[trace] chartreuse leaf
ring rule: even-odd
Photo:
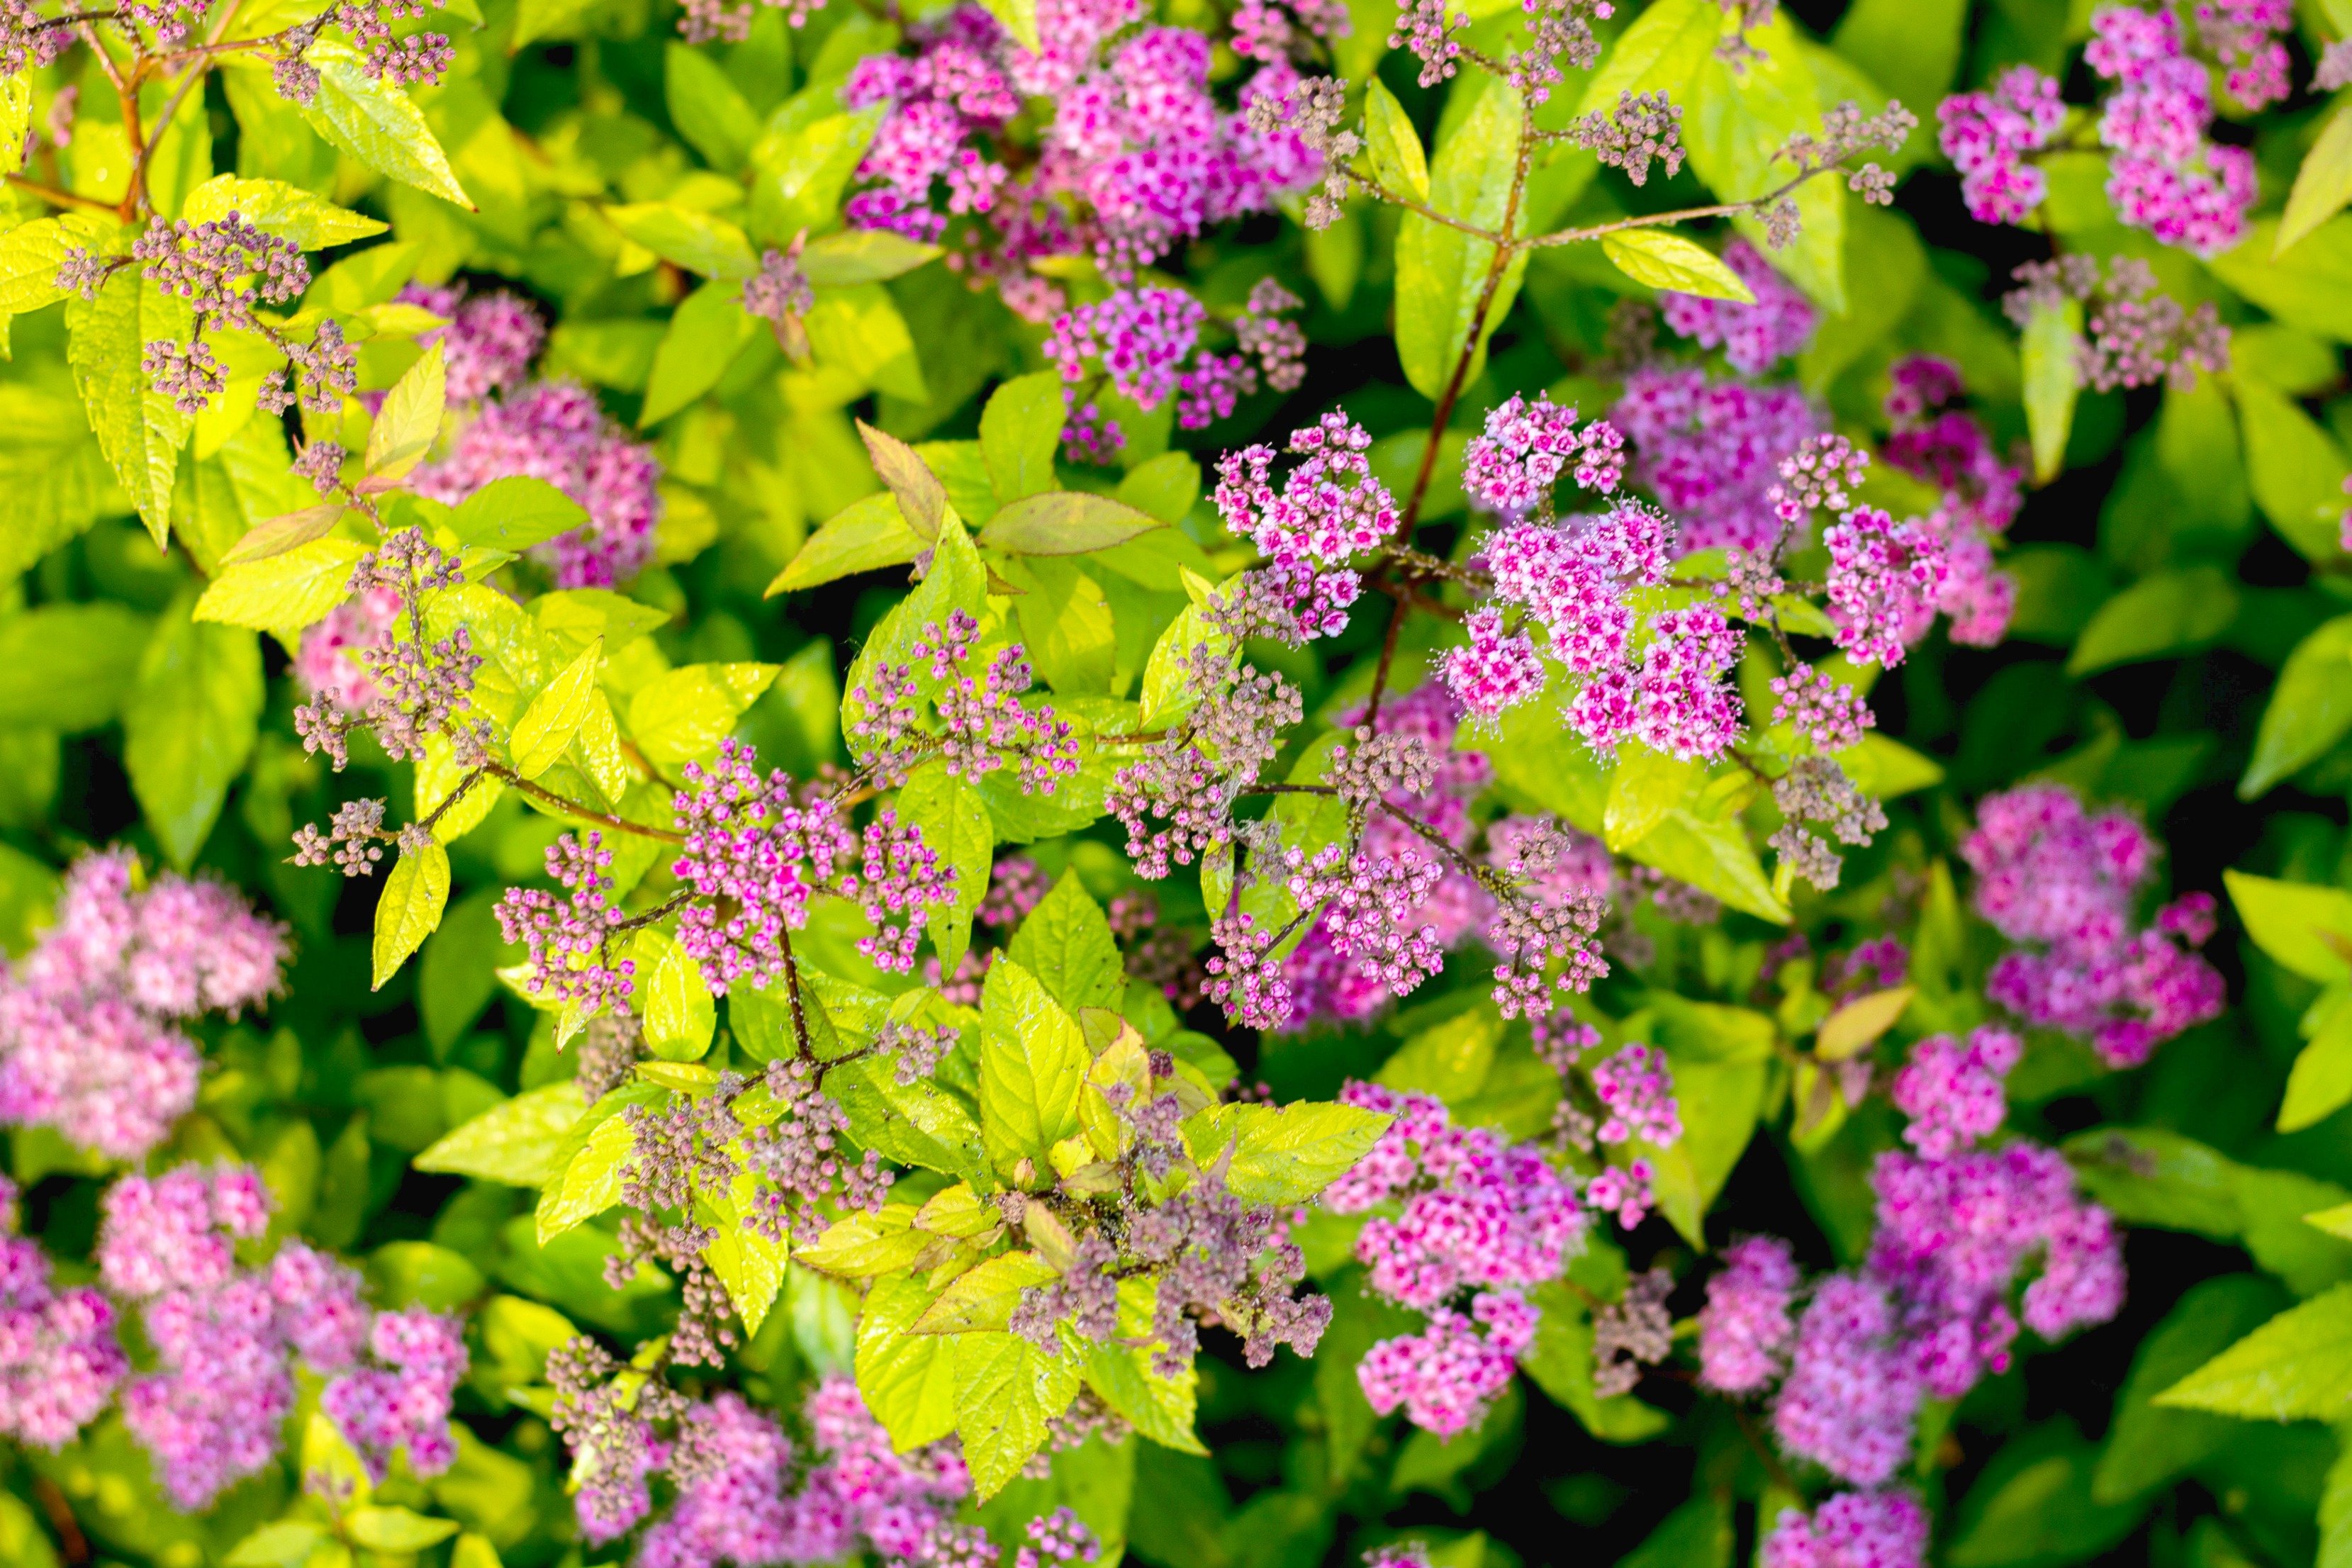
[[[2281,256],[2339,212],[2352,196],[2352,106],[2339,105],[2300,165],[2269,253],[2273,259]]]
[[[916,1334],[907,1331],[929,1306],[932,1295],[918,1279],[886,1273],[870,1285],[859,1315],[856,1349],[856,1375],[865,1404],[891,1437],[894,1447],[901,1453],[949,1436],[957,1426],[955,1362],[961,1341],[954,1335]]]
[[[1392,1117],[1355,1106],[1325,1102],[1301,1102],[1285,1106],[1241,1103],[1213,1106],[1187,1121],[1182,1131],[1195,1163],[1209,1166],[1230,1151],[1225,1186],[1244,1203],[1292,1205],[1309,1202],[1363,1157],[1381,1137]]]
[[[442,342],[438,340],[404,373],[386,395],[370,429],[364,464],[369,478],[394,481],[404,477],[424,458],[436,439],[446,400],[446,364]]]
[[[2212,565],[2156,572],[2105,602],[2084,628],[2067,662],[2067,673],[2078,676],[2141,660],[2174,656],[2203,647],[2221,636],[2237,616],[2240,596],[2229,577]]]
[[[1367,82],[1365,100],[1366,151],[1374,176],[1390,193],[1426,203],[1430,191],[1430,179],[1424,150],[1417,132],[1396,96],[1375,76]]]
[[[255,525],[220,557],[219,564],[226,567],[269,558],[326,535],[347,509],[341,501],[332,501],[273,517]]]
[[[931,1235],[913,1227],[914,1206],[893,1203],[874,1213],[852,1212],[832,1224],[814,1242],[800,1247],[794,1255],[801,1265],[849,1279],[866,1278],[904,1268],[934,1243]]]
[[[125,711],[123,761],[145,818],[169,859],[184,869],[193,864],[218,816],[229,789],[252,752],[266,694],[259,642],[249,629],[194,622],[192,591],[162,615],[149,640]]]
[[[83,239],[58,218],[42,218],[17,226],[0,236],[0,313],[19,314],[37,310],[67,297],[68,291],[56,286],[56,277],[68,247],[78,246]]]
[[[530,476],[511,475],[494,479],[473,492],[452,511],[446,524],[461,544],[518,552],[587,524],[587,510],[549,481]]]
[[[918,1333],[956,1333],[1005,1330],[1024,1292],[1058,1278],[1058,1271],[1033,1252],[1012,1251],[991,1258],[955,1279],[909,1330]]]
[[[988,614],[985,567],[960,522],[943,519],[929,566],[920,584],[898,602],[868,636],[851,667],[841,708],[843,731],[852,733],[868,710],[860,689],[870,689],[878,666],[913,663],[911,650],[928,625],[946,625],[951,614],[960,610],[978,622]],[[917,667],[918,684],[926,679],[926,669]],[[853,740],[853,752],[861,743]]]
[[[2021,344],[2024,383],[2024,400],[2036,478],[2046,481],[2057,474],[2063,464],[2079,391],[2076,354],[2082,322],[2082,310],[2078,301],[2037,306],[2023,330]]]
[[[2332,748],[2352,727],[2352,615],[2325,622],[2303,639],[2289,655],[2267,700],[2245,773],[2237,788],[2241,799],[2253,800]]]
[[[373,940],[372,989],[379,989],[438,926],[449,891],[450,869],[446,849],[429,837],[421,846],[403,848],[397,863],[386,879],[376,910]]]
[[[620,1171],[635,1149],[634,1132],[625,1118],[614,1112],[597,1121],[584,1140],[579,1140],[577,1123],[566,1145],[577,1142],[560,1176],[542,1189],[535,1217],[537,1239],[541,1246],[622,1201]],[[643,1086],[634,1099],[641,1104],[656,1097],[650,1086]]]
[[[629,702],[629,731],[646,758],[667,765],[709,758],[732,732],[739,719],[771,684],[779,667],[768,663],[694,664],[663,673],[638,689]]]
[[[1824,1020],[1817,1033],[1814,1054],[1826,1060],[1843,1060],[1870,1047],[1902,1017],[1917,988],[1906,985],[1873,992],[1848,1002]]]
[[[759,265],[749,240],[739,226],[707,213],[671,202],[649,202],[605,207],[604,216],[621,233],[656,255],[685,269],[709,278],[740,281],[753,276]]]
[[[1496,247],[1461,230],[1410,212],[1402,220],[1396,251],[1395,340],[1407,380],[1423,396],[1437,400],[1461,370],[1463,383],[1477,375],[1487,337],[1510,309],[1525,268],[1525,252],[1500,258]],[[1487,82],[1470,112],[1440,147],[1430,174],[1429,204],[1433,209],[1490,232],[1499,232],[1507,217],[1524,116],[1519,92],[1504,83]],[[1473,78],[1460,90],[1478,90]]]
[[[2337,1419],[2352,1398],[2352,1285],[2340,1285],[2276,1316],[2156,1397],[2156,1405],[2267,1420]]]
[[[851,228],[822,236],[807,244],[802,257],[803,269],[811,283],[817,286],[848,286],[881,282],[904,275],[942,254],[939,246],[917,241],[891,230]]]
[[[2340,521],[2346,504],[2341,484],[2348,472],[2345,455],[2336,441],[2288,396],[2252,377],[2232,378],[2243,438],[2248,482],[2256,504],[2290,544],[2312,562],[2331,561],[2340,553]]]
[[[980,530],[978,539],[982,544],[1021,555],[1062,556],[1088,554],[1118,545],[1165,526],[1157,519],[1111,497],[1079,491],[1045,491],[1005,502]]]
[[[1659,1210],[1695,1247],[1705,1248],[1704,1217],[1746,1150],[1762,1112],[1767,1074],[1765,1063],[1687,1061],[1676,1057],[1672,1064],[1677,1097],[1684,1109],[1684,1136],[1670,1148],[1641,1150],[1654,1169],[1654,1187]]]
[[[984,1147],[1000,1173],[1008,1173],[1024,1159],[1044,1167],[1051,1147],[1077,1130],[1077,1097],[1091,1058],[1077,1022],[1027,968],[1008,956],[991,965],[983,986],[979,1096]]]
[[[378,172],[470,210],[474,205],[451,169],[446,153],[411,97],[390,78],[370,77],[358,53],[337,38],[321,38],[305,51],[305,59],[318,70],[320,89],[312,103],[301,107],[302,115],[325,141]]]
[[[1114,1007],[1127,987],[1123,963],[1104,911],[1087,892],[1075,871],[1066,871],[1022,922],[1008,948],[1008,955],[1039,981],[1052,996],[1073,1014],[1083,1007]]]
[[[984,1500],[1018,1476],[1046,1438],[1047,1424],[1065,1411],[1078,1391],[1075,1357],[1049,1354],[1010,1332],[982,1332],[960,1337],[954,1352],[957,1427],[978,1498]]]
[[[295,1568],[305,1562],[327,1533],[321,1525],[299,1520],[285,1520],[265,1524],[242,1539],[225,1559],[226,1568]]]
[[[457,1534],[461,1526],[455,1521],[431,1518],[400,1507],[371,1506],[355,1509],[343,1519],[344,1529],[352,1542],[371,1550],[386,1552],[415,1553]]]
[[[153,341],[186,342],[193,333],[193,312],[187,301],[163,293],[133,267],[112,273],[93,300],[74,296],[64,313],[68,337],[67,359],[100,447],[138,514],[159,547],[167,537],[178,455],[193,428],[193,416],[179,409],[173,398],[156,393],[142,365],[145,343]]]
[[[926,907],[926,926],[943,972],[952,973],[969,947],[971,920],[988,888],[994,844],[993,830],[984,802],[968,781],[950,773],[943,761],[933,760],[918,768],[900,791],[897,807],[902,819],[921,827],[925,843],[957,875],[950,901]]]
[[[1712,37],[1690,69],[1685,133],[1692,171],[1723,201],[1749,201],[1784,185],[1794,170],[1777,154],[1796,132],[1820,133],[1823,97],[1789,16],[1778,15],[1745,31],[1752,52],[1733,60],[1716,51]],[[1791,195],[1801,222],[1796,240],[1777,249],[1767,244],[1761,223],[1751,214],[1739,215],[1734,224],[1788,276],[1832,315],[1844,313],[1844,181],[1832,176],[1808,181]],[[1687,34],[1662,35],[1662,68],[1683,59]],[[1717,12],[1716,27],[1727,31],[1738,16]],[[1591,107],[1613,107],[1614,95]]]
[[[1012,502],[1055,488],[1055,459],[1066,417],[1066,401],[1060,374],[1048,370],[1006,381],[991,396],[982,413],[980,430],[981,453],[998,502]]]
[[[217,220],[233,212],[262,231],[290,240],[304,250],[322,249],[386,232],[386,224],[334,205],[309,192],[278,180],[245,178],[223,174],[205,182],[188,194],[178,216],[184,221],[198,223]]]
[[[647,1048],[658,1060],[697,1062],[708,1053],[716,1030],[716,1004],[698,963],[673,936],[650,926],[638,933],[635,945],[642,994],[643,1029]]]
[[[193,611],[194,620],[258,629],[297,631],[320,620],[348,596],[352,571],[367,548],[355,541],[327,536],[262,559],[226,567],[201,595]]]
[[[903,440],[860,420],[856,426],[877,474],[897,500],[901,517],[927,543],[936,539],[947,504],[947,491],[940,477],[919,453]]]
[[[1601,244],[1605,256],[1627,277],[1654,288],[1753,305],[1756,296],[1743,280],[1709,250],[1664,229],[1636,229],[1603,236]]]
[[[576,1081],[566,1079],[522,1092],[454,1129],[415,1156],[412,1163],[419,1170],[466,1176],[520,1187],[541,1188],[561,1173],[555,1160],[585,1107]]]
[[[768,585],[767,595],[819,586],[840,578],[915,560],[928,542],[907,523],[897,497],[886,489],[860,499],[825,522],[806,541],[793,560]]]
[[[2316,1124],[2352,1100],[2352,993],[2338,985],[2323,994],[2302,1022],[2307,1041],[2291,1069],[2277,1121],[2279,1131],[2295,1131]]]
[[[2352,894],[2333,887],[2278,880],[2231,870],[2224,873],[2224,883],[2248,934],[2267,955],[2294,973],[2321,983],[2339,983],[2352,975]]]
[[[987,8],[1013,36],[1020,44],[1034,54],[1043,49],[1038,28],[1038,0],[984,0]]]
[[[656,351],[636,426],[646,430],[696,402],[719,382],[738,354],[760,332],[761,322],[742,310],[739,282],[724,279],[709,282],[678,304]]]
[[[516,721],[509,745],[515,770],[525,780],[535,780],[562,757],[586,721],[596,689],[595,679],[604,654],[602,637],[596,638],[547,683]]]

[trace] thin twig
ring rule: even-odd
[[[100,198],[91,197],[16,174],[5,175],[6,182],[56,205],[77,207],[113,216],[118,211],[117,205]]]
[[[681,846],[686,837],[676,830],[634,822],[613,815],[592,810],[522,776],[510,767],[494,762],[482,764],[485,771],[530,797],[556,807],[572,816],[622,832]]]

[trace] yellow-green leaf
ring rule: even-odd
[[[330,537],[318,539],[269,556],[227,567],[208,586],[196,604],[193,618],[266,630],[298,630],[318,621],[347,597],[353,567],[367,548],[354,541]]]
[[[1867,1048],[1899,1020],[1916,993],[1916,987],[1906,985],[1869,993],[1843,1005],[1823,1022],[1816,1037],[1815,1055],[1826,1060],[1843,1060]]]
[[[2339,105],[2298,169],[2270,254],[2276,258],[2318,227],[2352,200],[2352,105]]]
[[[389,390],[370,429],[364,461],[365,472],[372,478],[398,480],[415,468],[429,451],[437,437],[446,399],[446,365],[442,342],[437,340]]]
[[[603,656],[603,639],[598,637],[548,683],[516,722],[509,747],[516,772],[526,780],[536,779],[561,758],[587,719]]]
[[[1651,287],[1701,297],[1753,304],[1756,297],[1747,284],[1713,253],[1689,240],[1663,229],[1631,229],[1601,237],[1603,254],[1626,276]]]
[[[1418,133],[1396,96],[1375,76],[1367,82],[1365,103],[1367,153],[1374,177],[1390,192],[1426,203],[1431,189],[1426,156]]]
[[[2076,355],[2083,312],[2079,302],[2070,300],[2036,308],[2023,331],[2021,345],[2024,398],[2036,478],[2047,481],[2062,468],[2079,389]]]
[[[387,879],[376,910],[373,950],[373,989],[379,989],[440,923],[450,886],[450,868],[446,851],[437,840],[427,839],[421,847],[404,849]]]

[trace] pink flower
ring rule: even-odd
[[[1790,1244],[1776,1237],[1757,1237],[1737,1244],[1724,1253],[1725,1267],[1708,1281],[1706,1304],[1698,1314],[1701,1379],[1706,1386],[1726,1394],[1748,1394],[1761,1392],[1784,1368],[1794,1329],[1791,1314],[1800,1279]]]
[[[1761,375],[1782,359],[1801,353],[1817,323],[1814,310],[1803,295],[1787,282],[1747,240],[1735,238],[1723,251],[1722,261],[1748,286],[1756,303],[1747,304],[1664,290],[1657,296],[1664,318],[1670,330],[1705,348],[1723,347],[1727,363],[1745,375]]]

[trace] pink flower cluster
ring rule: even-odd
[[[1706,1302],[1698,1315],[1702,1384],[1717,1392],[1733,1394],[1759,1394],[1785,1371],[1794,1330],[1791,1314],[1801,1279],[1789,1243],[1777,1237],[1756,1236],[1726,1249],[1723,1267],[1708,1280]]]
[[[1230,613],[1293,644],[1338,634],[1347,626],[1347,611],[1360,593],[1360,577],[1348,562],[1395,536],[1402,516],[1388,489],[1370,472],[1370,434],[1339,411],[1294,432],[1285,451],[1302,459],[1275,489],[1272,468],[1281,454],[1260,443],[1221,458],[1213,501],[1227,529],[1255,545],[1265,563],[1249,574]]]
[[[1148,412],[1175,394],[1179,427],[1196,430],[1232,415],[1240,398],[1255,393],[1261,378],[1278,390],[1293,390],[1303,377],[1304,334],[1279,314],[1302,303],[1270,277],[1255,285],[1234,325],[1241,352],[1220,355],[1199,344],[1207,310],[1181,289],[1131,286],[1056,317],[1043,349],[1066,383],[1072,417],[1065,446],[1073,460],[1107,460],[1123,443],[1124,436],[1088,398],[1089,363],[1096,385],[1105,377],[1118,392]]]
[[[2099,125],[2101,142],[2112,152],[2106,195],[2123,223],[2149,231],[2158,241],[2210,257],[2233,246],[2242,236],[2246,213],[2257,195],[2254,153],[2249,149],[2215,143],[2205,135],[2213,117],[2206,67],[2186,55],[2173,14],[2114,5],[2095,12],[2085,60],[2101,79],[2117,84],[2103,103]],[[2269,90],[2259,71],[2244,79],[2250,89]]]
[[[1340,1100],[1395,1117],[1372,1151],[1323,1193],[1322,1204],[1337,1214],[1358,1214],[1394,1202],[1397,1215],[1373,1214],[1359,1232],[1355,1257],[1368,1267],[1370,1288],[1389,1300],[1430,1314],[1426,1331],[1377,1344],[1359,1365],[1359,1378],[1375,1408],[1384,1414],[1402,1405],[1414,1423],[1445,1436],[1474,1425],[1508,1381],[1514,1357],[1531,1341],[1538,1315],[1521,1291],[1553,1278],[1581,1246],[1586,1220],[1574,1187],[1532,1144],[1507,1144],[1492,1129],[1454,1126],[1442,1101],[1353,1081],[1341,1090]],[[1473,1292],[1466,1315],[1449,1305],[1464,1291]]]
[[[1826,420],[1794,386],[1750,386],[1738,380],[1712,381],[1697,367],[1638,368],[1626,377],[1624,393],[1609,417],[1635,447],[1630,474],[1680,521],[1682,549],[1692,552],[1727,546],[1751,552],[1765,551],[1780,535],[1783,526],[1768,493],[1776,481],[1779,459],[1826,427]]]
[[[2225,89],[2246,110],[2254,111],[2287,98],[2291,91],[2289,56],[2280,37],[2294,26],[2294,9],[2290,0],[2200,0],[2193,12],[2200,42],[2226,68]]]
[[[966,5],[909,32],[915,56],[867,57],[853,71],[843,93],[848,107],[887,110],[856,176],[866,184],[845,207],[850,223],[955,244],[950,265],[997,280],[1008,305],[1031,321],[1047,321],[1065,307],[1061,288],[1029,268],[1033,260],[1086,247],[1121,279],[1210,226],[1271,208],[1278,197],[1307,189],[1321,177],[1320,159],[1292,131],[1254,131],[1247,113],[1223,110],[1209,93],[1210,43],[1192,28],[1150,27],[1129,34],[1106,58],[1102,45],[1139,16],[1135,0],[1044,0],[1037,12],[1044,55],[1023,50],[984,9]],[[1034,166],[1016,178],[1004,136],[1024,99],[1056,100]],[[1282,100],[1297,76],[1287,59],[1276,58],[1244,88],[1244,98]],[[970,218],[961,236],[949,235],[953,218]]]
[[[1548,507],[1559,475],[1571,469],[1578,487],[1605,494],[1615,491],[1622,473],[1622,437],[1605,421],[1594,420],[1578,431],[1576,408],[1553,404],[1545,393],[1530,405],[1517,394],[1488,413],[1482,434],[1470,441],[1464,451],[1464,489],[1475,503],[1509,519]]]
[[[2011,1031],[1989,1026],[1974,1029],[1964,1042],[1944,1034],[1925,1038],[1912,1047],[1908,1064],[1897,1073],[1891,1087],[1890,1100],[1910,1120],[1904,1135],[1924,1159],[1940,1160],[1998,1131],[2007,1111],[2003,1080],[2022,1055],[2022,1042]]]
[[[1930,1521],[1916,1500],[1906,1490],[1838,1493],[1821,1503],[1810,1516],[1793,1508],[1782,1510],[1759,1550],[1759,1568],[1923,1568],[1928,1542]]]
[[[1948,571],[1940,542],[1919,521],[1895,522],[1884,510],[1864,506],[1844,513],[1822,536],[1831,556],[1825,595],[1837,645],[1859,662],[1873,662],[1890,668],[1902,662],[1906,646],[1925,635],[1945,587]]]
[[[1604,755],[1627,738],[1685,761],[1715,759],[1727,750],[1740,732],[1743,716],[1739,697],[1726,679],[1738,663],[1744,645],[1743,634],[1709,604],[1654,616],[1648,624],[1651,635],[1634,664],[1606,668],[1586,681],[1568,708],[1569,725]]]
[[[1432,765],[1425,785],[1416,790],[1403,785],[1384,792],[1383,801],[1463,849],[1476,833],[1468,805],[1492,779],[1492,768],[1483,752],[1454,749],[1461,714],[1443,686],[1433,681],[1384,704],[1373,727],[1380,738],[1417,745]],[[1397,993],[1374,965],[1369,971],[1342,929],[1347,916],[1326,913],[1308,931],[1283,963],[1293,1009],[1287,1027],[1361,1020],[1379,1011]],[[1435,873],[1420,897],[1394,911],[1393,926],[1423,933],[1433,952],[1454,949],[1492,910],[1492,900],[1473,878],[1442,858],[1426,868]],[[1361,849],[1369,859],[1398,864],[1431,853],[1427,841],[1388,812],[1375,810],[1366,817]],[[1339,713],[1339,727],[1350,731],[1364,724],[1360,709]]]
[[[194,1103],[200,1063],[197,1047],[176,1025],[207,1011],[236,1015],[277,992],[288,947],[285,929],[256,914],[238,894],[220,884],[164,874],[140,889],[132,852],[119,849],[85,855],[67,871],[52,923],[24,960],[0,977],[0,1121],[53,1127],[71,1141],[119,1159],[138,1159],[154,1147]]]
[[[1895,363],[1885,408],[1893,426],[1881,454],[1893,468],[1938,486],[1943,497],[1923,525],[1941,541],[1947,571],[1936,607],[1948,617],[1951,640],[1966,646],[1992,647],[2003,637],[2016,604],[2017,582],[1993,565],[1993,543],[2002,538],[2022,504],[2021,468],[2000,459],[1981,422],[1958,405],[1962,394],[1958,370],[1947,361],[1919,355]]]
[[[2063,127],[2066,111],[2058,82],[2028,65],[2016,65],[2000,73],[1990,90],[1955,94],[1943,100],[1937,110],[1940,147],[1962,175],[1961,192],[1971,216],[1981,223],[2023,224],[2047,195],[2047,178],[2040,168],[2023,162],[2024,155],[2046,149]]]
[[[1631,654],[1636,617],[1626,598],[1630,590],[1664,582],[1673,552],[1673,523],[1654,510],[1628,500],[1601,517],[1579,517],[1557,523],[1531,521],[1508,523],[1488,535],[1479,552],[1499,606],[1517,606],[1548,635],[1545,649],[1573,674],[1605,680],[1624,668]],[[1471,646],[1449,655],[1444,668],[1447,682],[1466,710],[1487,720],[1540,690],[1545,679],[1534,643],[1524,634],[1505,634],[1502,609],[1488,605],[1469,626]],[[1497,648],[1525,651],[1497,671]],[[1579,726],[1597,744],[1605,743],[1598,734]]]
[[[0,1236],[0,1434],[52,1451],[68,1442],[101,1410],[131,1367],[114,1334],[115,1309],[103,1293],[90,1287],[55,1288],[49,1258],[35,1241],[16,1236],[17,1188],[0,1177],[0,1214],[6,1234]]]
[[[125,1176],[104,1194],[97,1254],[101,1283],[116,1299],[139,1305],[158,1371],[132,1381],[121,1394],[125,1426],[154,1456],[163,1487],[181,1508],[201,1509],[224,1489],[271,1462],[295,1397],[293,1359],[332,1377],[320,1405],[380,1476],[394,1447],[405,1445],[414,1472],[428,1477],[446,1468],[456,1457],[447,1420],[451,1397],[467,1361],[454,1322],[423,1311],[372,1317],[361,1300],[358,1274],[296,1240],[286,1241],[265,1268],[239,1269],[235,1245],[259,1237],[268,1226],[269,1198],[256,1172],[243,1166],[181,1167],[158,1177]],[[370,1343],[394,1372],[368,1369],[362,1356]]]
[[[1679,336],[1695,341],[1703,348],[1722,347],[1727,363],[1745,375],[1761,375],[1782,359],[1801,353],[1816,324],[1815,311],[1804,296],[1780,275],[1756,248],[1744,239],[1735,239],[1725,249],[1721,260],[1749,287],[1756,299],[1753,305],[1662,289],[1658,298],[1665,324]]]
[[[679,919],[678,939],[719,994],[738,982],[764,986],[784,973],[785,931],[804,926],[811,894],[826,890],[859,901],[876,930],[857,944],[880,968],[911,970],[916,927],[929,905],[947,901],[958,874],[924,843],[919,828],[885,807],[859,834],[828,800],[803,797],[782,769],[761,778],[751,747],[730,739],[709,767],[689,763],[676,809],[685,841],[673,872],[697,894]]]
[[[502,400],[485,404],[463,428],[446,458],[417,469],[414,482],[418,494],[455,505],[494,479],[520,475],[551,482],[588,511],[588,523],[532,548],[530,556],[548,568],[558,588],[608,587],[632,578],[650,561],[662,502],[656,488],[660,468],[649,448],[629,437],[603,410],[588,389],[569,382],[541,382]]]
[[[2190,893],[2159,910],[2151,927],[2135,929],[2132,911],[2138,894],[2153,878],[2158,847],[2137,820],[2117,810],[2092,816],[2071,791],[2054,785],[2031,785],[1986,798],[1979,805],[1977,829],[1962,841],[1959,852],[1977,874],[1973,898],[1977,911],[2018,947],[1998,961],[1987,982],[1990,999],[2029,1022],[2086,1037],[2104,1060],[2116,1067],[2137,1066],[2161,1041],[2219,1015],[2225,998],[2221,975],[2196,952],[2215,930],[2214,901],[2209,894]]]
[[[425,349],[440,342],[444,352],[446,400],[453,405],[478,405],[494,392],[503,393],[519,385],[545,343],[548,330],[536,310],[520,297],[504,289],[469,297],[461,289],[411,284],[396,297],[402,302],[417,305],[447,321],[448,326],[419,334],[416,341]]]

